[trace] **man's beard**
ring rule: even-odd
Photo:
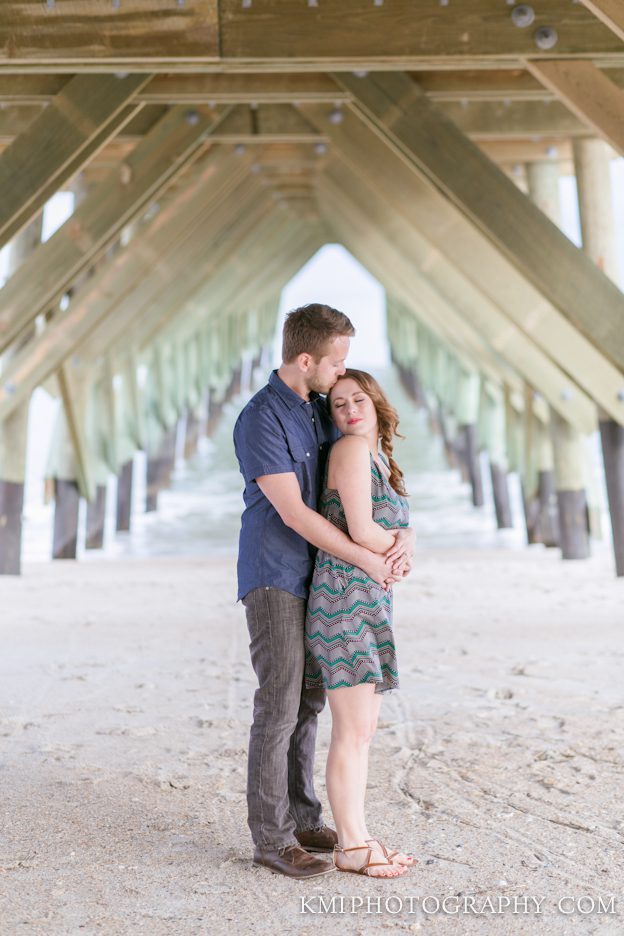
[[[327,379],[325,383],[322,383],[320,378],[317,378],[316,374],[309,377],[307,383],[308,389],[325,395],[328,393],[337,381],[337,377],[333,380]]]

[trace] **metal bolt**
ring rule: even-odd
[[[624,402],[624,388],[620,390],[619,390],[617,394],[617,398],[619,402]]]
[[[546,148],[546,154],[549,158],[554,159],[558,154],[558,150],[556,146],[551,145]]]
[[[314,145],[314,151],[318,156],[323,155],[327,153],[327,146],[324,142],[319,142]]]
[[[543,50],[548,50],[553,48],[558,42],[558,33],[553,27],[547,26],[542,26],[535,31],[534,38],[536,45]]]
[[[185,121],[191,126],[196,126],[200,120],[200,116],[197,110],[192,109],[185,112]]]
[[[560,395],[562,400],[566,401],[570,401],[573,397],[573,392],[571,388],[567,387],[562,390]]]
[[[55,5],[55,0],[47,0],[47,2],[46,4],[48,8],[53,8]]]
[[[5,392],[9,394],[13,394],[16,392],[17,388],[16,384],[12,383],[5,383],[4,388]]]
[[[364,70],[358,70],[353,72],[353,75],[358,78],[363,78],[367,77],[368,73],[368,71]]]
[[[383,6],[383,4],[384,0],[374,0],[374,5],[377,6]]]
[[[318,7],[318,0],[307,0],[307,3],[308,7]]]
[[[239,143],[235,145],[234,149],[234,153],[239,156],[244,154],[246,151],[246,147],[243,143]]]
[[[121,4],[121,0],[112,0],[112,4],[113,8],[119,8]]]
[[[340,107],[336,106],[329,112],[328,119],[330,123],[337,125],[343,122],[344,118],[344,115]]]
[[[250,8],[252,4],[252,0],[242,0],[242,8]]]
[[[511,16],[513,24],[520,28],[525,28],[531,25],[535,19],[535,14],[533,8],[525,3],[513,8]]]
[[[122,72],[115,72],[114,75],[117,79],[123,80],[123,79],[127,78],[129,73],[121,71]]]

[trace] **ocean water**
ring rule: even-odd
[[[268,371],[257,369],[247,392],[227,404],[217,431],[212,439],[201,439],[198,453],[186,463],[182,457],[183,431],[178,440],[178,460],[171,487],[159,494],[158,512],[145,514],[145,455],[136,453],[134,467],[132,528],[130,533],[115,533],[116,479],[109,480],[104,549],[85,551],[84,540],[85,504],[81,505],[78,557],[82,562],[103,558],[127,558],[175,556],[236,556],[239,535],[243,485],[232,445],[232,430],[238,414],[251,394],[266,382]],[[524,549],[526,543],[519,484],[516,474],[509,477],[514,529],[497,531],[486,457],[482,464],[486,503],[483,508],[472,507],[470,486],[462,481],[458,471],[448,468],[441,438],[429,430],[426,414],[417,408],[404,391],[392,367],[374,372],[400,414],[400,430],[407,438],[396,442],[395,456],[405,475],[411,511],[411,522],[417,531],[417,549]],[[24,562],[50,560],[53,516],[51,504],[32,503],[25,511],[23,554]],[[606,526],[603,544],[608,542],[609,530]]]

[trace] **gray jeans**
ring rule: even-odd
[[[274,587],[261,587],[252,590],[243,599],[250,638],[251,659],[259,684],[254,697],[253,721],[250,733],[247,788],[248,822],[255,845],[262,849],[272,850],[298,844],[293,832],[317,828],[323,825],[321,805],[314,792],[313,773],[318,714],[324,707],[326,696],[325,689],[305,689],[304,684],[304,634],[306,601]]]

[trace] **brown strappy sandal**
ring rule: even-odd
[[[349,848],[343,848],[338,845],[334,845],[333,861],[337,870],[359,874],[380,879],[387,878],[394,878],[402,875],[402,873],[390,875],[371,875],[368,869],[372,867],[380,866],[397,868],[401,866],[386,859],[381,862],[374,862],[370,860],[374,849],[369,845],[357,846]],[[358,850],[367,850],[367,855],[363,863],[359,868],[345,867],[341,867],[336,860],[337,854],[352,852]],[[368,840],[372,842],[377,840]]]
[[[392,863],[400,866],[408,868],[418,864],[418,860],[413,856],[404,853],[409,860],[407,863],[401,862],[393,862],[392,859],[397,855],[402,853],[396,850],[391,852],[390,853],[384,843],[376,839],[369,839],[365,842],[374,842],[379,845],[384,854],[385,858]]]

